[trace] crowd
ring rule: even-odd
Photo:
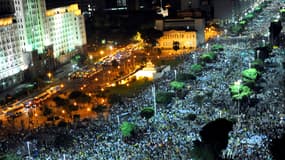
[[[221,156],[234,159],[263,160],[272,159],[268,147],[272,138],[276,138],[284,132],[284,123],[280,121],[280,114],[285,113],[284,100],[284,85],[280,85],[284,74],[284,66],[278,61],[284,57],[283,48],[274,50],[274,57],[270,58],[268,63],[277,65],[267,67],[261,77],[264,81],[265,85],[261,93],[254,94],[259,100],[255,106],[246,106],[246,108],[238,108],[232,100],[228,90],[228,86],[241,78],[241,71],[248,68],[250,63],[254,58],[254,52],[252,46],[258,39],[239,37],[233,39],[226,36],[209,42],[209,46],[218,43],[223,43],[224,50],[219,55],[217,60],[211,64],[207,64],[196,80],[187,81],[185,86],[191,86],[184,98],[173,97],[171,103],[167,105],[157,104],[157,112],[147,127],[147,121],[140,117],[140,112],[143,106],[153,106],[153,99],[151,86],[147,88],[134,98],[125,98],[122,104],[115,104],[111,107],[111,111],[106,119],[92,120],[72,124],[68,127],[50,128],[39,128],[27,137],[26,133],[19,137],[13,135],[11,142],[15,140],[20,147],[16,148],[17,155],[24,151],[28,157],[26,140],[32,143],[29,146],[30,155],[37,159],[48,159],[53,160],[58,159],[87,160],[113,160],[120,159],[129,160],[144,159],[159,160],[163,159],[180,160],[190,159],[191,155],[189,154],[195,140],[200,140],[199,132],[203,126],[209,122],[218,118],[237,119],[233,129],[229,134],[230,139],[227,147],[223,152]],[[185,55],[184,62],[175,68],[168,72],[159,80],[154,82],[156,88],[156,92],[168,92],[173,89],[167,84],[175,79],[174,69],[179,73],[188,72],[190,65],[196,62],[196,57],[206,50],[198,50],[194,53]],[[145,131],[141,138],[133,144],[128,144],[124,142],[119,127],[122,121],[127,121],[132,122],[145,129]],[[56,146],[51,142],[39,140],[41,139],[54,139],[59,133],[72,137],[72,144],[69,146],[60,145]],[[192,98],[198,94],[205,94],[210,91],[212,92],[211,96],[206,96],[200,108]],[[196,114],[198,118],[190,122],[184,119],[190,113]]]

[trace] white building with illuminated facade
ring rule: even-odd
[[[56,66],[56,64],[66,62],[74,55],[78,53],[83,53],[82,49],[86,43],[86,37],[84,19],[80,9],[79,10],[77,3],[69,6],[47,10],[45,4],[45,0],[12,0],[13,4],[13,14],[8,16],[0,17],[0,91],[16,85],[24,80],[24,71],[28,78],[37,78],[38,76],[46,74],[46,72],[54,70]],[[0,9],[5,7],[1,6]],[[6,7],[12,7],[10,5]]]
[[[69,6],[48,10],[47,9],[46,13],[47,33],[47,42],[46,40],[47,45],[53,45],[53,53],[55,58],[59,58],[59,60],[63,62],[67,60],[70,55],[68,54],[73,54],[76,49],[76,47],[78,47],[82,46],[86,44],[86,36],[84,18],[77,4],[74,4]]]
[[[7,16],[9,17],[0,17],[0,90],[2,90],[22,81],[24,77],[23,76],[23,72],[26,68],[27,70],[27,66],[24,62],[24,58],[23,55],[21,51],[21,45],[19,35],[19,31],[17,28],[17,24],[13,22],[13,17],[11,16]]]

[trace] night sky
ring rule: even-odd
[[[80,1],[78,0],[46,0],[46,5],[47,9],[55,8],[64,6],[69,5],[74,3],[78,3]]]

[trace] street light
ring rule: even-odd
[[[28,141],[26,142],[29,156],[29,159],[33,159],[31,158],[30,147],[30,142]]]
[[[51,81],[52,73],[48,72],[47,75],[49,79],[49,81]]]
[[[236,85],[238,89],[238,94],[240,94],[240,89],[242,80],[237,80],[239,81],[234,82],[234,85]],[[238,98],[238,117],[239,115],[240,101]],[[239,116],[238,119],[239,121]]]

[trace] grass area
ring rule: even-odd
[[[163,59],[155,60],[153,63],[156,65],[154,66],[169,65],[172,67],[175,67],[176,66],[182,62],[183,61],[178,58],[173,58],[175,59]]]
[[[129,83],[129,85],[118,85],[114,87],[110,87],[106,88],[105,92],[107,96],[108,95],[117,94],[122,96],[131,97],[135,95],[139,92],[144,88],[145,88],[151,84],[151,81],[147,80],[148,79],[144,79],[142,80],[137,80],[133,82]]]

